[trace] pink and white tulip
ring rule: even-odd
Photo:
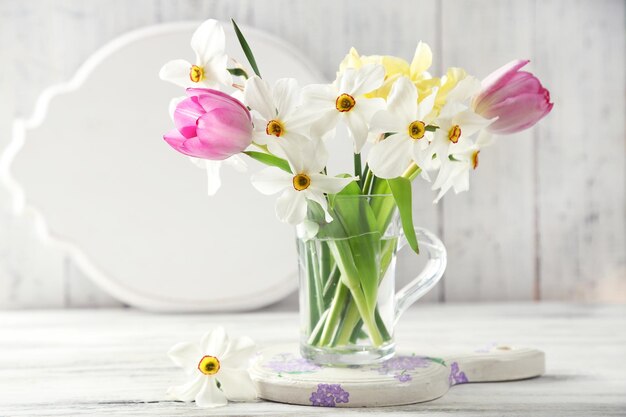
[[[515,60],[498,69],[485,78],[481,83],[482,89],[474,98],[472,102],[475,112],[488,119],[499,118],[487,128],[489,132],[500,134],[508,134],[518,132],[531,127],[550,112],[553,106],[550,100],[550,93],[533,74],[525,71],[518,71],[527,64],[529,60]]]
[[[179,152],[192,157],[213,160],[224,160],[245,150],[252,142],[253,125],[250,113],[246,107],[238,100],[222,92],[210,89],[191,88],[186,90],[188,97],[176,105],[173,117],[176,128],[167,133],[164,138],[167,143]]]

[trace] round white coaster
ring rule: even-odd
[[[322,367],[308,361],[300,356],[297,345],[283,345],[268,348],[262,351],[250,371],[260,398],[283,403],[330,407],[365,407],[403,405],[433,400],[445,394],[450,386],[470,382],[480,382],[522,379],[540,375],[544,372],[544,354],[540,350],[493,346],[488,349],[442,357],[417,355],[412,353],[400,352],[390,360],[376,365],[347,367]]]

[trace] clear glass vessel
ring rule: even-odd
[[[442,276],[446,266],[446,251],[441,241],[431,233],[421,228],[415,228],[421,256],[427,255],[428,260],[424,268],[413,281],[395,293],[396,253],[400,250],[411,250],[404,235],[394,199],[391,195],[338,195],[329,200],[329,211],[334,220],[327,224],[319,210],[308,210],[308,226],[320,227],[314,238],[301,237],[297,239],[299,259],[301,338],[301,355],[319,365],[361,365],[379,362],[392,357],[395,352],[394,327],[399,317],[408,307],[432,288]]]

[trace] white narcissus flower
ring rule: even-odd
[[[219,22],[213,19],[209,19],[200,25],[193,35],[191,41],[191,46],[196,56],[194,64],[182,59],[173,60],[165,64],[161,69],[159,74],[160,78],[185,88],[194,87],[216,88],[220,85],[230,86],[233,78],[227,69],[228,58],[225,52],[225,33]]]
[[[394,84],[387,101],[387,109],[377,112],[372,119],[371,126],[373,131],[390,135],[373,146],[368,156],[368,162],[371,170],[376,176],[387,179],[401,176],[412,160],[423,169],[428,168],[431,158],[427,151],[433,133],[425,129],[432,121],[431,113],[436,95],[436,90],[418,104],[418,94],[417,89],[410,79],[401,76]]]
[[[276,212],[279,219],[293,225],[301,224],[305,220],[307,213],[307,199],[317,202],[323,209],[328,222],[332,221],[324,194],[336,194],[356,178],[352,177],[340,178],[328,176],[322,173],[328,159],[328,155],[321,140],[317,139],[313,140],[303,139],[284,144],[282,149],[293,173],[288,173],[276,167],[270,167],[263,170],[252,177],[252,184],[263,194],[270,195],[282,192],[276,203]]]
[[[485,130],[480,132],[475,144],[468,140],[462,142],[457,145],[448,163],[442,164],[437,177],[432,187],[433,191],[439,189],[439,192],[433,203],[437,203],[451,187],[456,193],[469,190],[469,171],[477,168],[479,163],[479,155],[481,149],[491,145],[493,136]]]
[[[493,122],[496,119],[487,119],[477,114],[468,106],[469,98],[475,94],[480,88],[480,82],[474,78],[468,76],[459,82],[456,86],[448,95],[446,104],[441,111],[438,117],[434,123],[438,126],[428,150],[428,156],[429,158],[436,154],[438,161],[442,167],[449,162],[449,156],[458,152],[464,142],[471,139],[470,137]]]
[[[186,384],[169,388],[168,394],[178,400],[188,402],[195,400],[198,407],[217,407],[227,405],[228,400],[239,401],[251,401],[257,397],[256,390],[247,370],[250,358],[255,350],[255,343],[248,337],[239,337],[230,341],[223,327],[219,327],[203,336],[200,344],[188,343],[180,343],[172,347],[168,353],[173,362],[184,370],[191,378]]]
[[[379,88],[384,83],[385,71],[381,65],[369,64],[358,69],[348,68],[338,76],[334,83],[321,85],[310,85],[303,88],[303,112],[310,115],[313,122],[313,133],[320,136],[335,129],[340,120],[344,121],[354,141],[355,153],[360,153],[363,146],[367,140],[370,120],[376,111],[383,109],[386,102],[381,98],[365,98],[366,94]]]
[[[282,156],[281,147],[282,143],[291,140],[295,137],[308,134],[309,123],[297,109],[300,99],[300,93],[297,81],[291,78],[278,79],[272,88],[263,80],[257,76],[253,76],[246,81],[244,91],[244,102],[253,112],[253,121],[254,125],[253,140],[256,144],[267,145],[270,152]]]

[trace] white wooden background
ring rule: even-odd
[[[431,195],[425,186],[417,186],[416,207],[417,222],[439,233],[449,250],[449,266],[443,284],[426,298],[431,301],[554,300],[626,301],[625,227],[625,2],[621,0],[476,0],[466,1],[408,0],[383,2],[375,0],[260,1],[70,0],[0,0],[0,148],[8,144],[12,118],[31,114],[37,95],[47,86],[67,80],[89,55],[113,38],[135,28],[168,21],[236,18],[238,22],[263,29],[288,40],[314,60],[330,80],[350,45],[365,54],[386,53],[411,58],[418,39],[430,43],[435,53],[434,73],[448,66],[463,66],[478,77],[517,57],[531,58],[531,68],[550,89],[555,106],[551,114],[535,130],[504,138],[498,145],[481,154],[481,165],[472,177],[470,193],[447,197],[437,206],[431,206]],[[95,287],[68,260],[37,242],[31,230],[11,217],[0,188],[0,308],[106,306],[118,303]],[[402,275],[407,279],[412,261],[402,258]],[[291,309],[295,304],[294,297],[282,305]]]

